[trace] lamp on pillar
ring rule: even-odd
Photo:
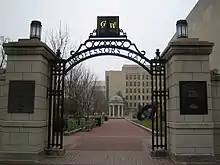
[[[40,40],[41,40],[41,35],[42,25],[40,21],[37,21],[35,20],[31,22],[30,29],[30,39],[32,39],[36,38]]]
[[[186,20],[178,20],[176,24],[177,38],[187,38],[188,36],[188,24]]]

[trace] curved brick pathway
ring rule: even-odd
[[[149,152],[150,148],[151,134],[136,126],[130,123],[125,120],[121,120],[110,120],[100,127],[94,129],[90,132],[81,132],[71,136],[65,138],[65,148],[67,153],[64,157],[58,158],[47,158],[40,163],[44,164],[57,164],[62,165],[66,164],[79,165],[174,165],[171,161],[167,159],[152,159]]]

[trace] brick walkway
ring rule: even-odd
[[[58,158],[49,158],[42,160],[41,164],[52,164],[63,165],[67,164],[76,165],[174,165],[171,161],[167,159],[152,159],[149,152],[151,139],[151,134],[136,126],[130,123],[125,120],[111,120],[106,123],[100,127],[94,129],[90,132],[81,132],[71,136],[65,138],[65,143],[66,155],[62,157]]]

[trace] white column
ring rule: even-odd
[[[120,106],[122,107],[121,112],[121,116],[124,117],[124,105]]]
[[[113,113],[112,111],[113,115],[112,115],[114,118],[115,114],[115,108],[114,110],[115,105],[114,104],[112,105],[113,109]]]
[[[118,113],[118,117],[120,117],[120,105],[117,105]]]
[[[109,105],[109,115],[108,115],[110,118],[111,114],[111,105]]]

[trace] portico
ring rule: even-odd
[[[120,96],[116,95],[114,96],[112,96],[109,101],[109,117],[123,117],[124,115],[124,102],[122,98]]]

